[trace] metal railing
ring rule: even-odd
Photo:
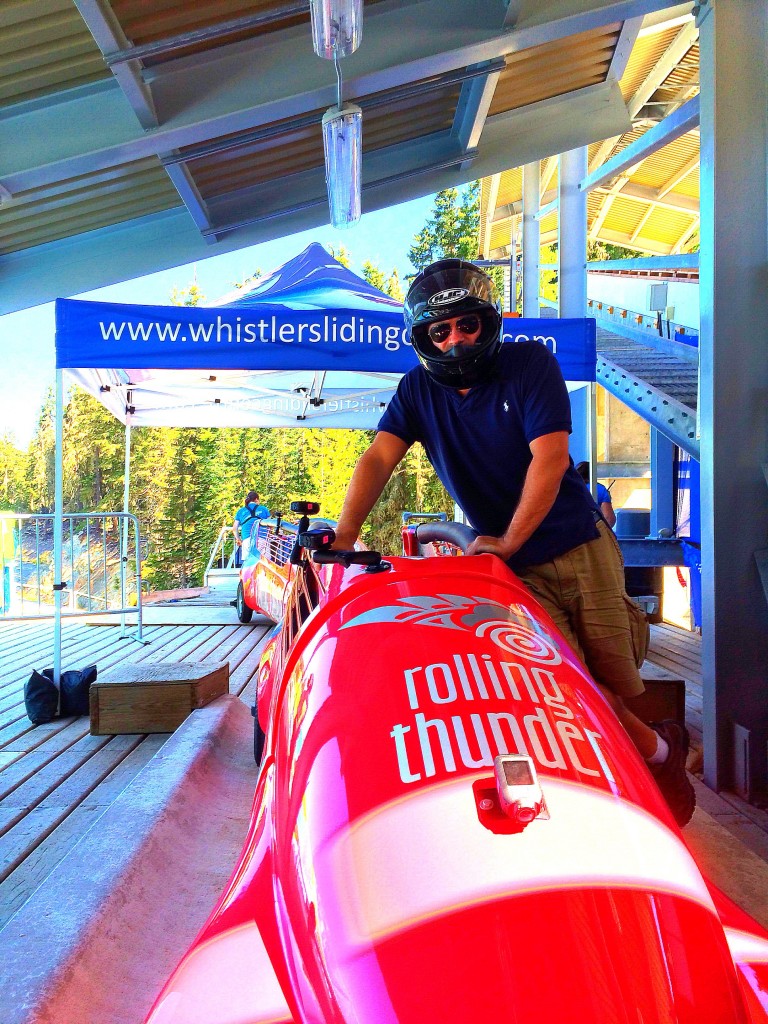
[[[225,524],[221,528],[217,537],[212,547],[210,556],[204,572],[205,579],[211,569],[235,569],[237,547],[232,526]]]
[[[62,618],[91,616],[95,614],[121,615],[123,630],[127,613],[137,614],[136,639],[142,640],[141,582],[141,539],[138,519],[132,513],[72,513],[63,517],[62,568],[63,595]],[[0,620],[27,620],[53,616],[55,610],[54,582],[53,514],[3,514],[0,519]]]
[[[651,338],[655,335],[660,337],[696,348],[698,344],[698,330],[682,323],[659,316],[655,313],[643,313],[629,309],[619,303],[589,297],[587,304],[587,315],[625,325],[639,331],[648,332]]]

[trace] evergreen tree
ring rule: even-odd
[[[55,440],[55,398],[53,388],[49,388],[41,409],[35,434],[29,449],[26,471],[26,483],[30,512],[52,509],[54,502]]]
[[[367,260],[362,265],[362,276],[369,284],[383,292],[385,291],[386,285],[386,279],[384,274],[379,267]]]
[[[444,258],[452,257],[470,260],[477,257],[480,202],[480,181],[474,181],[462,191],[456,188],[450,188],[436,194],[432,215],[424,227],[416,236],[408,254],[412,264],[418,272],[434,261]]]
[[[23,512],[28,510],[28,500],[26,476],[27,472],[27,454],[17,448],[11,436],[5,435],[0,438],[0,510],[7,511]]]

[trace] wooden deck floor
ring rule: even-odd
[[[651,625],[651,639],[647,660],[685,680],[686,684],[686,722],[693,742],[700,747],[702,740],[702,687],[701,664],[701,637],[697,634],[667,623]]]
[[[51,665],[52,622],[0,623],[0,929],[163,744],[168,735],[91,737],[87,717],[58,719],[35,728],[26,716],[22,688],[32,669]],[[231,692],[252,703],[262,642],[271,624],[263,619],[246,627],[237,623],[152,625],[145,627],[146,646],[119,637],[119,628],[68,622],[63,628],[63,668],[81,668],[96,662],[100,672],[122,662],[229,661]]]
[[[52,624],[48,622],[0,623],[0,929],[166,741],[166,735],[91,737],[88,718],[60,719],[34,728],[26,716],[22,686],[33,668],[41,669],[51,664]],[[265,620],[245,626],[233,622],[230,608],[178,609],[176,625],[167,625],[168,614],[157,610],[145,629],[146,646],[119,637],[118,627],[68,622],[63,629],[63,667],[80,668],[95,662],[102,673],[119,662],[162,662],[228,660],[230,665],[230,691],[252,704],[261,649],[270,624]],[[686,715],[694,744],[701,744],[702,704],[700,637],[668,624],[653,625],[649,660],[686,679]],[[710,795],[720,804],[707,807],[733,833],[768,862],[768,815],[730,794]]]

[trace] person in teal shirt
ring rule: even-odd
[[[251,489],[246,495],[244,505],[236,512],[233,524],[233,532],[237,548],[235,564],[239,569],[249,552],[253,526],[259,520],[268,518],[270,514],[268,509],[259,503],[259,494]]]

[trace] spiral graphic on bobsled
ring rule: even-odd
[[[561,656],[548,639],[523,625],[505,620],[489,620],[478,625],[475,632],[478,637],[488,639],[504,650],[514,655],[543,664],[555,666],[561,664],[562,660]]]

